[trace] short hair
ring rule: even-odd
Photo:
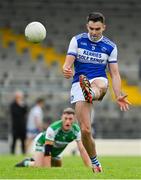
[[[99,22],[105,23],[105,18],[103,14],[99,12],[91,12],[87,17],[87,22],[91,21],[96,22],[101,21]]]
[[[73,108],[69,107],[63,110],[63,114],[71,114],[75,115],[75,110]]]
[[[44,103],[45,101],[45,99],[41,97],[37,98],[36,101],[37,105],[39,103]]]

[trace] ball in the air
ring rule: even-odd
[[[25,29],[25,36],[27,40],[34,43],[38,43],[44,40],[46,36],[46,30],[43,24],[39,22],[35,22],[37,21],[33,22],[32,22],[27,25]]]

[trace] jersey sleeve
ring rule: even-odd
[[[81,132],[80,130],[77,134],[76,139],[76,141],[80,141],[81,139]]]
[[[72,55],[76,57],[77,55],[77,47],[78,47],[76,38],[74,37],[73,37],[70,42],[67,53],[67,55]]]
[[[49,140],[50,141],[54,141],[55,135],[55,133],[51,127],[48,127],[46,132],[46,136],[45,137],[46,141]]]
[[[108,63],[117,63],[117,54],[118,54],[117,50],[117,46],[115,46],[110,55],[108,59]]]

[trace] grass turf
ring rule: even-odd
[[[60,168],[52,168],[48,169],[44,168],[18,168],[14,167],[15,164],[20,161],[25,157],[21,156],[16,156],[6,155],[4,156],[0,156],[0,179],[141,179],[141,157],[100,157],[99,159],[102,164],[103,168],[103,173],[94,174],[91,169],[86,168],[83,164],[81,158],[76,156],[68,157],[64,157],[63,160],[63,166]]]

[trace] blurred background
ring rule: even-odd
[[[132,143],[138,141],[135,146],[141,155],[141,146],[140,142],[141,136],[141,30],[141,25],[140,21],[141,17],[141,0],[53,0],[1,0],[0,3],[0,147],[0,153],[10,153],[11,121],[9,106],[16,90],[21,90],[24,94],[25,100],[30,110],[37,98],[41,96],[45,98],[44,117],[44,122],[47,125],[59,118],[64,108],[70,106],[69,99],[69,95],[71,84],[71,80],[64,79],[61,70],[69,43],[72,36],[86,31],[86,16],[92,11],[100,11],[105,15],[107,28],[104,35],[108,37],[117,44],[119,51],[118,55],[123,91],[128,94],[132,106],[129,111],[125,113],[121,112],[114,101],[111,87],[106,96],[101,103],[95,103],[92,124],[94,136],[98,139],[110,139],[114,141],[116,139],[130,139]],[[27,42],[24,36],[24,30],[27,24],[33,21],[39,21],[43,23],[47,30],[47,38],[40,44],[34,44]]]

